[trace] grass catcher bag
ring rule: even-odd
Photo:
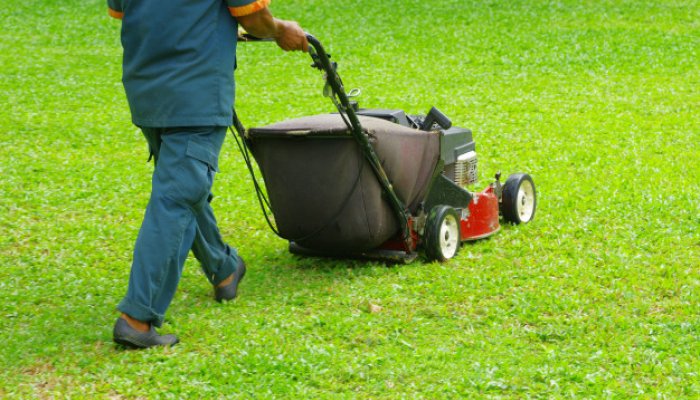
[[[363,156],[347,125],[339,114],[325,114],[289,120],[249,130],[250,148],[261,170],[277,227],[282,237],[308,249],[340,254],[357,253],[375,248],[397,234],[400,226],[369,163]],[[407,128],[379,118],[359,116],[360,123],[387,174],[398,197],[414,213],[425,196],[440,154],[439,134]]]

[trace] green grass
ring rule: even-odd
[[[107,17],[104,1],[20,2],[0,9],[0,122],[0,381],[0,398],[133,398],[140,397],[353,398],[699,398],[700,389],[700,1],[571,1],[472,1],[275,1],[273,11],[281,17],[297,19],[327,45],[347,86],[362,88],[361,105],[422,113],[434,105],[475,133],[483,185],[497,172],[530,172],[539,187],[537,219],[528,226],[506,227],[494,238],[464,245],[456,258],[445,265],[419,260],[406,266],[386,266],[380,263],[295,257],[265,226],[243,164],[232,140],[225,142],[214,202],[224,236],[240,249],[251,269],[236,303],[217,305],[194,260],[189,260],[162,332],[176,332],[183,343],[173,348],[133,352],[121,351],[110,342],[116,306],[126,289],[132,247],[148,196],[150,171],[145,142],[131,123],[120,79],[119,23]],[[305,54],[283,54],[271,44],[242,44],[237,74],[239,114],[249,126],[333,110],[320,93],[322,81]],[[368,312],[370,304],[382,306],[380,312]]]

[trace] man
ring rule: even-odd
[[[115,342],[137,348],[175,344],[179,340],[173,335],[159,335],[154,329],[162,325],[165,313],[175,293],[187,255],[191,249],[213,287],[217,301],[230,300],[236,297],[238,285],[246,272],[245,263],[235,250],[222,241],[210,203],[213,196],[210,192],[218,165],[218,156],[232,117],[238,22],[252,35],[274,39],[283,50],[309,50],[305,35],[298,23],[274,18],[268,8],[269,0],[108,0],[109,15],[122,20],[121,39],[123,50],[123,81],[134,124],[140,127],[148,143],[155,166],[152,179],[152,192],[136,242],[127,294],[117,307],[123,313],[117,320],[113,333]]]

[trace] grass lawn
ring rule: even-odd
[[[106,1],[26,1],[0,8],[0,233],[0,398],[429,398],[700,398],[700,61],[700,2],[696,0],[510,0],[274,1],[273,10],[279,17],[296,19],[328,47],[348,88],[362,88],[361,105],[423,113],[434,105],[475,134],[483,187],[497,171],[531,173],[539,189],[537,219],[527,226],[507,227],[490,239],[464,245],[455,259],[445,264],[418,261],[398,267],[371,262],[296,257],[267,229],[243,163],[232,139],[224,144],[214,203],[223,235],[244,255],[250,267],[238,301],[219,306],[193,258],[189,260],[162,332],[179,334],[180,346],[136,352],[119,350],[110,340],[116,305],[126,291],[132,247],[149,194],[151,171],[145,141],[131,122],[120,78],[119,22],[106,16]],[[305,54],[284,54],[271,43],[241,44],[237,74],[239,113],[249,127],[333,110],[321,93],[322,79]],[[382,307],[370,313],[370,304]]]

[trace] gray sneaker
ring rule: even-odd
[[[222,287],[215,287],[215,297],[216,301],[221,302],[224,300],[233,300],[237,295],[237,289],[239,284],[245,276],[246,271],[246,267],[245,263],[242,258],[239,257],[240,262],[233,274],[234,275],[233,280],[230,284]]]
[[[126,320],[120,317],[116,321],[113,332],[113,338],[114,342],[130,348],[147,348],[155,346],[171,346],[177,344],[179,341],[177,337],[171,334],[165,335],[159,335],[152,325],[148,332],[141,332],[131,327]]]

